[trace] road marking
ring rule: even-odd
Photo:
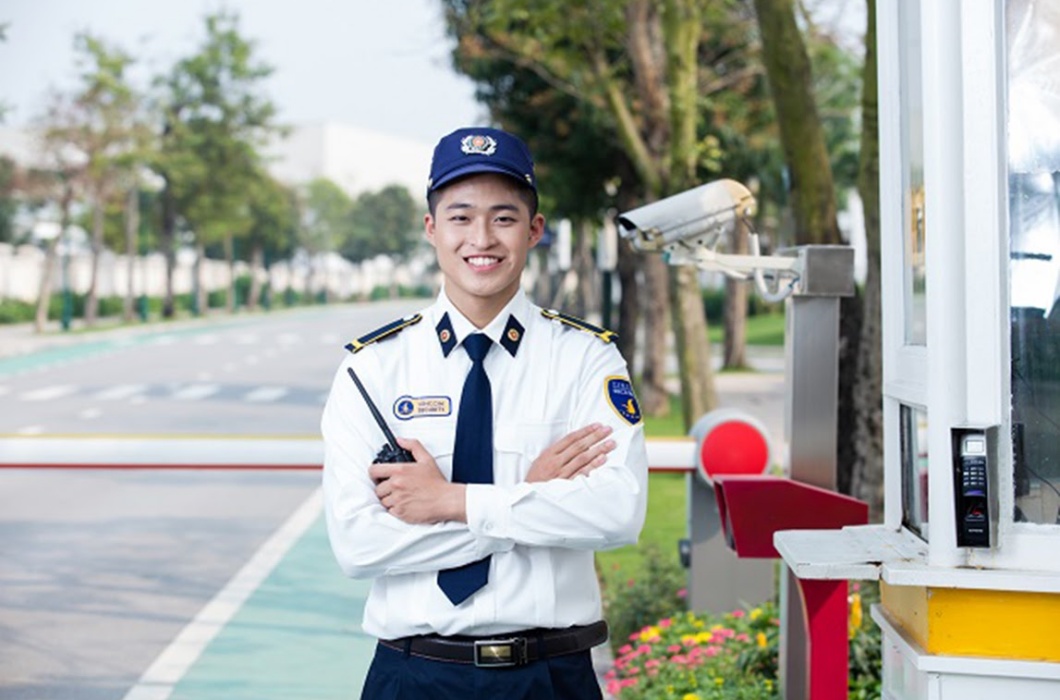
[[[207,334],[196,336],[193,342],[197,345],[204,346],[211,345],[215,345],[218,341],[217,335]]]
[[[255,345],[259,343],[259,336],[256,334],[238,334],[233,338],[233,342],[238,345]]]
[[[287,394],[289,390],[285,387],[262,387],[251,391],[243,397],[243,401],[254,402],[270,402],[275,401]]]
[[[250,596],[266,579],[292,547],[318,518],[322,510],[321,491],[317,489],[288,519],[214,598],[203,607],[196,616],[155,660],[125,696],[123,700],[167,700],[176,686],[214,638],[231,620]]]
[[[34,435],[39,435],[44,433],[44,427],[39,425],[31,425],[16,430],[15,433],[19,435],[31,436]]]
[[[56,385],[35,390],[23,393],[20,398],[25,401],[46,401],[65,396],[74,393],[78,388],[73,385]]]
[[[185,400],[189,401],[198,400],[208,397],[218,392],[220,388],[217,384],[192,384],[176,391],[172,394],[172,398],[176,400]]]
[[[94,399],[107,401],[127,399],[143,393],[148,388],[143,384],[126,384],[119,385],[100,391],[93,396]]]

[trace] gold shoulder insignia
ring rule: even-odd
[[[618,336],[616,332],[596,326],[576,317],[551,309],[543,309],[541,313],[545,317],[551,320],[557,321],[565,325],[584,331],[590,332],[601,340],[606,343],[610,343],[617,339]]]
[[[392,336],[405,328],[415,324],[422,320],[422,315],[417,313],[390,323],[377,329],[354,340],[347,344],[345,348],[352,353],[358,352],[367,346],[371,344]]]

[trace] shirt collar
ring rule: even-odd
[[[513,358],[522,342],[525,329],[525,323],[530,313],[529,302],[521,287],[508,303],[484,329],[478,329],[454,306],[447,296],[443,287],[439,295],[431,316],[435,324],[435,331],[444,356],[448,355],[468,334],[479,332],[484,333],[494,342],[504,347]]]

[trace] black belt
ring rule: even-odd
[[[482,667],[501,667],[520,666],[545,658],[570,654],[585,651],[605,642],[608,638],[608,629],[605,621],[600,621],[584,626],[576,626],[564,629],[539,629],[523,630],[487,638],[429,635],[408,637],[390,640],[380,640],[379,644],[391,649],[408,653],[414,656],[440,661],[469,664]]]

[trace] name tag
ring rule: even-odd
[[[414,418],[436,416],[449,416],[452,411],[452,403],[450,398],[446,396],[433,396],[421,397],[401,396],[395,402],[393,408],[394,415],[400,420],[409,420]]]

